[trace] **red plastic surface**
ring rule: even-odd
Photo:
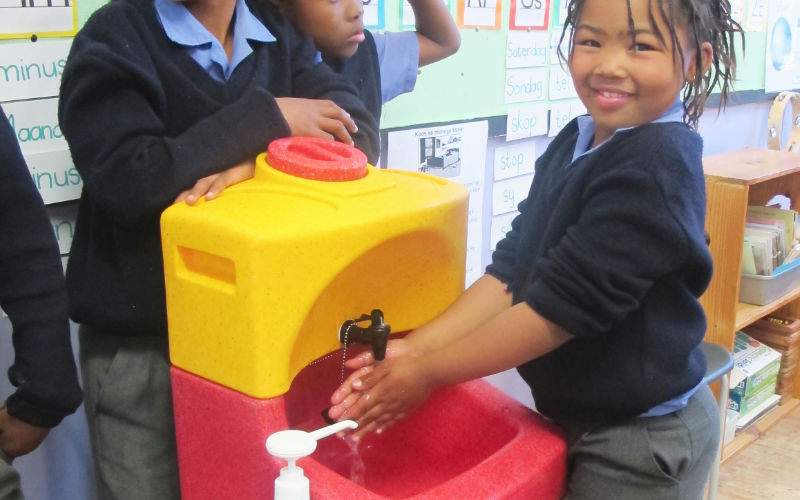
[[[267,152],[267,161],[273,168],[292,175],[308,179],[327,181],[343,181],[356,180],[364,177],[367,173],[367,159],[363,152],[354,147],[335,141],[309,137],[288,137],[275,140],[269,144]]]
[[[381,435],[369,435],[355,449],[349,442],[335,436],[320,440],[315,454],[297,461],[311,482],[311,499],[357,498],[362,499],[507,499],[534,498],[542,500],[560,499],[564,491],[566,468],[566,446],[560,429],[482,380],[477,380],[438,392],[419,410]],[[310,431],[327,425],[320,415],[338,381],[340,357],[331,356],[299,373],[286,396],[262,400],[255,399],[173,367],[172,375],[182,494],[185,500],[230,498],[272,500],[274,481],[285,461],[269,456],[264,445],[267,437],[274,432],[290,428]]]

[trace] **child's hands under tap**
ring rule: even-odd
[[[387,347],[387,360],[372,365],[372,354],[366,353],[348,361],[350,368],[358,368],[331,397],[332,405],[328,413],[332,419],[346,418],[356,420],[360,425],[352,437],[357,440],[367,433],[374,431],[379,432],[405,416],[423,402],[433,390],[433,386],[428,383],[420,353],[415,352],[411,344],[402,339],[391,341]]]
[[[329,139],[336,139],[348,145],[354,145],[351,135],[356,133],[358,129],[355,122],[346,111],[330,100],[295,98],[276,98],[277,104],[290,128],[291,136],[308,136]]]
[[[360,396],[360,378],[372,372],[375,363],[374,354],[370,350],[366,350],[345,362],[345,367],[354,371],[343,384],[335,391],[331,397],[331,404],[333,405],[329,410],[328,416],[336,421]],[[387,344],[385,360],[407,355],[414,350],[405,339],[391,339]],[[354,388],[354,382],[358,382]]]

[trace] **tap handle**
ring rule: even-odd
[[[371,317],[372,323],[370,328],[373,332],[373,341],[372,343],[374,358],[379,361],[384,359],[390,331],[390,326],[385,323],[382,311],[377,309],[376,309],[371,312]]]
[[[349,344],[355,342],[371,346],[376,360],[383,360],[384,358],[390,332],[390,326],[385,323],[382,311],[378,309],[373,309],[369,315],[363,313],[358,319],[352,320],[346,320],[341,326],[339,330],[339,340],[342,345]],[[364,328],[358,326],[358,323],[363,321],[370,321],[370,325]]]

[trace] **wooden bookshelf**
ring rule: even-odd
[[[791,201],[791,208],[800,211],[800,154],[748,148],[704,158],[704,170],[706,181],[707,205],[706,230],[710,238],[710,248],[714,264],[714,274],[708,289],[701,299],[708,321],[705,340],[717,343],[732,351],[736,331],[769,314],[780,311],[781,315],[800,318],[800,284],[788,293],[765,305],[754,305],[739,302],[741,263],[746,213],[748,205],[764,205],[776,195],[786,195]],[[798,370],[792,399],[775,408],[746,429],[742,430],[723,451],[723,459],[729,458],[754,441],[800,403],[800,370]]]
[[[800,400],[793,398],[785,402],[774,408],[745,428],[741,429],[730,443],[723,448],[722,459],[723,463],[737,454],[750,444],[758,439],[773,426],[792,411],[800,405]]]

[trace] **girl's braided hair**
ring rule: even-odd
[[[744,50],[744,40],[742,28],[732,17],[730,2],[726,0],[651,0],[649,17],[651,25],[656,35],[662,42],[666,42],[666,36],[658,30],[653,13],[653,7],[657,8],[668,29],[674,58],[679,58],[682,68],[684,63],[682,48],[675,29],[676,22],[681,22],[692,45],[698,47],[705,42],[709,42],[713,50],[711,64],[708,71],[702,73],[702,54],[700,50],[695,51],[695,67],[699,69],[692,75],[687,75],[687,83],[683,91],[684,122],[695,128],[710,91],[718,86],[721,94],[720,104],[723,108],[730,94],[735,77],[736,59],[734,43],[737,32],[742,38],[742,50]],[[559,58],[566,63],[569,57],[563,53],[563,41],[568,37],[570,52],[573,43],[574,29],[579,21],[587,0],[572,0],[569,5],[558,49]],[[634,30],[630,4],[628,0],[628,22],[633,34]]]

